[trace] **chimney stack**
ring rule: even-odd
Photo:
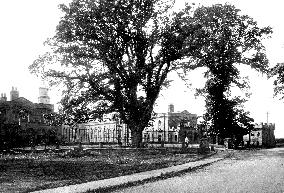
[[[19,98],[19,92],[16,87],[12,87],[12,90],[10,92],[10,99],[11,101],[16,99]]]
[[[7,101],[7,98],[5,93],[1,93],[1,99],[0,100],[3,101]]]
[[[169,104],[168,108],[168,112],[173,113],[174,111],[174,105],[173,104]]]

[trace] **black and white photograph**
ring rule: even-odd
[[[0,193],[102,193],[107,192],[136,193],[284,193],[284,82],[284,0],[68,0],[9,0],[0,2]]]

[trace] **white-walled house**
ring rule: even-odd
[[[188,138],[190,143],[198,143],[197,114],[192,114],[187,111],[178,112],[174,112],[174,106],[169,104],[169,111],[166,113],[159,113],[152,117],[152,121],[150,125],[143,132],[143,143],[152,144],[180,144],[184,141],[186,136]],[[73,126],[63,126],[61,132],[64,140],[68,143],[72,143],[76,142],[98,144],[117,144],[125,146],[131,145],[131,131],[126,124],[122,124],[120,120],[116,118],[115,114],[109,114],[103,116],[103,120],[93,120],[89,122],[85,123],[77,124]]]

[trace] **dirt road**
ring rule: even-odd
[[[197,193],[200,192],[235,192],[272,193],[284,193],[284,148],[275,148],[273,149],[254,150],[246,151],[236,151],[231,157],[199,170],[176,177],[149,183],[142,185],[119,190],[115,192],[127,192],[131,193],[133,192],[138,193],[153,192],[188,192],[186,193],[193,192]]]

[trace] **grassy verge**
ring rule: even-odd
[[[115,177],[145,171],[181,164],[202,159],[205,155],[199,155],[191,151],[183,152],[179,149],[143,149],[139,150],[135,149],[104,149],[94,150],[78,151],[52,152],[30,153],[21,153],[13,155],[0,155],[0,191],[7,192],[28,192],[41,189],[52,188],[67,185]]]

